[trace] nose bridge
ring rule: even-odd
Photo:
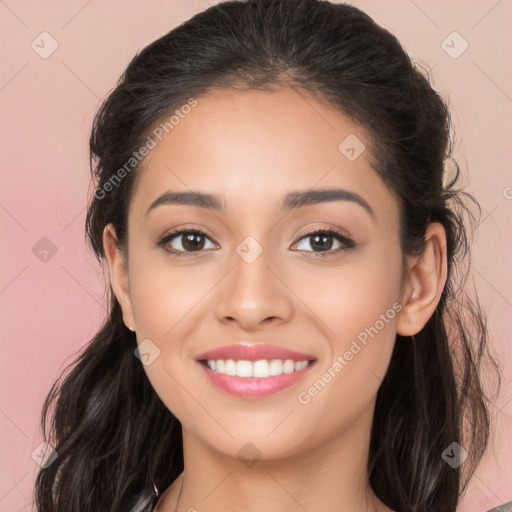
[[[219,320],[235,320],[246,328],[255,327],[262,322],[271,318],[287,319],[293,310],[286,286],[276,277],[272,263],[273,259],[270,249],[265,248],[254,236],[247,236],[236,247],[230,261],[231,270],[223,281],[218,292],[215,307],[215,312]]]

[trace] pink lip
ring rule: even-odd
[[[215,372],[200,361],[210,360],[227,359],[252,361],[277,359],[297,361],[316,361],[316,357],[309,354],[301,353],[273,345],[266,344],[254,345],[233,344],[214,349],[201,354],[196,358],[207,377],[213,384],[232,395],[247,398],[262,398],[278,392],[293,385],[305,376],[315,363],[310,364],[304,369],[285,374],[261,378],[232,376]]]
[[[229,375],[218,373],[210,369],[204,364],[199,363],[209,380],[215,385],[232,395],[247,398],[262,398],[278,392],[294,384],[304,377],[309,369],[314,365],[312,364],[301,370],[275,376],[271,376],[263,378],[230,376]]]
[[[232,344],[208,351],[198,356],[196,360],[215,360],[219,359],[226,360],[230,359],[237,360],[257,361],[264,359],[269,360],[276,359],[291,360],[296,361],[313,360],[317,359],[314,356],[297,352],[277,346],[268,344],[252,345]]]

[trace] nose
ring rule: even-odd
[[[215,298],[214,312],[219,321],[226,324],[237,324],[242,330],[253,331],[272,324],[276,325],[289,321],[293,314],[293,292],[287,287],[284,276],[279,275],[279,270],[272,265],[265,250],[254,261],[249,262],[235,252],[231,260],[232,268],[219,284]]]

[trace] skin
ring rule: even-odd
[[[183,425],[185,470],[160,498],[156,511],[267,511],[272,503],[272,512],[328,512],[337,510],[390,511],[371,491],[366,468],[371,427],[377,391],[388,367],[397,332],[409,336],[420,331],[434,311],[446,280],[446,239],[441,225],[429,224],[423,256],[407,256],[404,268],[399,240],[398,204],[393,194],[370,165],[370,142],[364,131],[350,120],[307,93],[284,88],[273,92],[224,90],[197,98],[198,104],[147,156],[129,207],[128,226],[128,254],[123,258],[112,225],[105,227],[104,240],[112,287],[121,305],[126,325],[136,330],[138,344],[148,338],[160,349],[160,356],[144,368],[157,394]],[[231,396],[210,383],[195,358],[204,351],[242,340],[252,343],[270,343],[314,355],[318,361],[302,381],[268,398],[250,399]],[[371,326],[397,302],[402,308],[307,405],[298,402],[298,393],[306,390],[325,373],[365,328]],[[373,211],[373,216],[354,201],[332,201],[281,212],[281,200],[290,191],[338,187],[360,195]],[[196,228],[206,233],[203,252],[188,251],[191,256],[178,258],[154,244],[173,227]],[[152,202],[163,192],[193,190],[220,195],[226,208],[223,212],[187,205],[162,205],[145,214]],[[336,229],[356,242],[354,247],[335,253],[340,244],[333,238],[330,254],[325,256],[303,232],[314,229]],[[355,161],[348,160],[337,148],[349,134],[355,134],[367,147]],[[252,264],[241,258],[235,248],[249,235],[264,249]],[[249,442],[261,453],[261,459],[248,468],[236,454]],[[185,251],[184,237],[178,236],[166,247]]]

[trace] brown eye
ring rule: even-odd
[[[329,250],[333,247],[334,240],[333,236],[325,233],[321,234],[310,235],[308,238],[310,238],[310,246],[315,250],[321,250],[319,251]]]
[[[185,234],[182,234],[182,247],[187,251],[192,251],[201,250],[205,244],[205,240],[203,235],[196,233],[189,233]]]
[[[205,249],[215,248],[215,244],[213,244],[208,236],[203,232],[196,230],[179,230],[164,236],[157,244],[158,246],[163,248],[169,252],[176,254],[178,256],[188,253],[192,253],[199,252]],[[209,241],[213,245],[210,247],[206,246]]]
[[[347,237],[331,229],[318,229],[302,236],[298,243],[298,250],[309,252],[323,253],[332,254],[352,247],[355,245],[353,241]],[[336,243],[338,245],[333,247]]]

